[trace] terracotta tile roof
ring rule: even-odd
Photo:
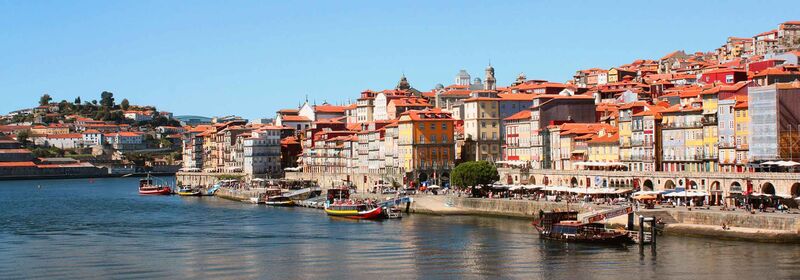
[[[400,122],[413,121],[453,121],[456,119],[453,119],[451,113],[443,111],[437,107],[433,109],[423,110],[410,110],[405,112],[401,114]],[[406,121],[401,117],[407,116],[409,117]]]
[[[619,141],[619,134],[606,134],[603,136],[596,136],[591,139],[591,140],[587,141],[587,143],[592,144],[609,144],[618,143]]]
[[[47,135],[46,138],[51,139],[68,139],[81,138],[83,137],[82,134],[75,133],[73,134],[55,134]]]
[[[0,154],[31,154],[31,151],[30,151],[26,149],[0,149]]]
[[[34,162],[27,161],[25,162],[0,162],[0,167],[36,167],[36,164],[32,163]]]
[[[471,92],[471,91],[467,89],[468,90],[455,89],[457,90],[450,90],[446,91],[441,95],[446,96],[469,96]]]
[[[525,101],[531,101],[533,100],[535,95],[533,94],[522,94],[502,93],[497,96],[502,100]]]
[[[529,110],[523,110],[519,112],[508,117],[502,120],[505,120],[503,121],[523,120],[529,120],[531,116],[531,111]]]
[[[310,122],[311,120],[304,116],[290,115],[285,115],[287,116],[282,116],[281,119],[282,121],[293,122]]]
[[[346,107],[345,106],[325,105],[317,105],[315,106],[314,107],[314,111],[318,113],[344,113],[346,109]]]
[[[409,106],[418,107],[433,107],[426,99],[413,97],[406,97],[408,98],[404,98],[394,99],[389,102],[390,103],[391,103],[398,107],[404,106],[405,107],[411,107]]]

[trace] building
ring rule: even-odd
[[[391,120],[396,119],[403,113],[410,110],[423,110],[433,108],[433,106],[427,100],[423,98],[411,97],[404,97],[402,98],[397,98],[391,99],[386,107],[386,116],[388,117],[383,120]]]
[[[284,128],[277,126],[264,126],[252,131],[250,134],[240,134],[237,140],[242,147],[242,158],[243,162],[242,167],[242,171],[247,175],[251,177],[256,177],[267,176],[273,178],[279,178],[283,170],[281,162],[281,130]]]
[[[474,91],[471,98],[464,100],[464,130],[465,138],[472,141],[469,146],[463,148],[473,150],[472,154],[476,154],[475,160],[497,161],[501,159],[501,136],[499,108],[499,100],[495,91]]]
[[[684,105],[677,104],[661,111],[662,117],[662,170],[670,172],[698,172],[702,171],[703,165],[703,153],[704,143],[702,117],[702,102],[695,102],[690,104]]]
[[[455,159],[454,130],[454,120],[450,114],[439,109],[431,109],[422,111],[414,110],[403,113],[398,120],[398,158],[405,175],[406,181],[420,183],[428,182],[442,184],[449,181],[449,174],[454,164]]]
[[[531,139],[530,143],[531,147],[531,166],[535,169],[551,169],[550,139],[548,126],[569,122],[591,123],[597,121],[595,113],[596,107],[593,97],[582,95],[569,96],[540,94],[534,97],[531,108],[530,129]]]
[[[522,161],[528,164],[531,160],[530,155],[530,122],[531,110],[526,109],[504,119],[503,120],[503,124],[506,132],[504,140],[503,151],[503,159],[507,161]]]
[[[766,86],[756,87],[749,87],[748,94],[750,123],[749,138],[749,160],[758,162],[776,160],[783,160],[800,161],[800,113],[800,99],[800,80],[789,83],[778,83]]]
[[[749,161],[750,121],[748,97],[746,94],[745,96],[739,96],[734,106],[735,145],[736,155],[736,172],[742,172],[752,170],[748,165]]]

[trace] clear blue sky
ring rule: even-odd
[[[0,113],[34,105],[42,93],[49,93],[56,100],[97,99],[103,90],[113,91],[118,101],[125,97],[135,104],[151,104],[176,114],[220,115],[237,114],[250,118],[272,117],[278,108],[296,106],[308,94],[310,100],[338,103],[357,96],[361,90],[392,88],[403,71],[416,89],[428,90],[437,83],[450,84],[460,68],[482,77],[485,66],[491,60],[501,85],[510,83],[521,71],[530,79],[567,80],[579,68],[608,67],[627,63],[637,58],[658,58],[673,50],[710,51],[724,43],[727,36],[751,36],[789,20],[800,20],[800,2],[736,1],[629,1],[518,1],[317,1],[1,1],[0,12]]]

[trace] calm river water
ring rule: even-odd
[[[493,278],[561,279],[800,279],[800,245],[763,244],[668,236],[660,239],[657,256],[647,250],[641,255],[637,246],[621,247],[601,247],[540,241],[526,220],[462,216],[409,215],[400,220],[376,221],[354,221],[328,218],[322,211],[303,208],[272,208],[261,205],[250,205],[209,197],[141,196],[137,194],[137,178],[120,179],[19,181],[0,182],[0,279],[70,279],[103,278],[126,279],[158,278],[231,279],[416,279]]]

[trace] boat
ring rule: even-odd
[[[179,187],[176,191],[177,194],[181,196],[200,196],[201,194],[201,192],[200,191],[189,186],[182,186],[184,187]]]
[[[349,199],[349,188],[335,188],[328,190],[328,199],[325,203],[324,209],[327,215],[332,216],[349,218],[354,219],[382,219],[386,217],[382,207],[375,203],[367,202],[359,202]]]
[[[532,223],[538,232],[541,238],[551,240],[580,243],[617,244],[626,244],[634,242],[626,231],[607,230],[604,224],[597,222],[587,222],[577,219],[578,211],[554,211],[552,212],[539,212],[539,218]]]
[[[295,202],[291,199],[289,197],[283,196],[274,196],[272,197],[268,197],[264,204],[274,206],[294,206]]]
[[[165,184],[153,184],[153,180],[149,174],[146,178],[140,179],[139,184],[139,195],[168,195],[172,194],[172,189]]]
[[[282,189],[272,188],[271,189],[267,189],[263,195],[264,199],[264,204],[274,206],[293,206],[295,205],[294,201],[290,198],[282,194]]]

